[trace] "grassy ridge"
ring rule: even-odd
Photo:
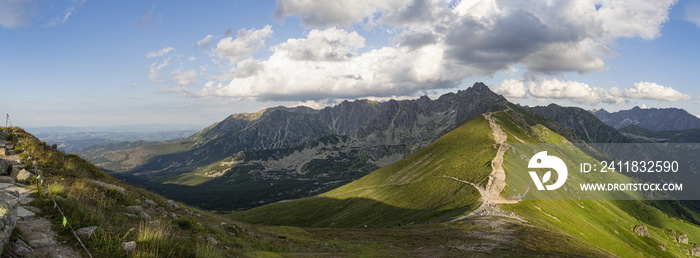
[[[672,242],[672,230],[679,231],[687,234],[691,243],[700,241],[700,227],[679,216],[674,218],[672,209],[682,209],[684,213],[696,218],[697,213],[685,208],[679,202],[659,202],[655,205],[645,201],[618,201],[606,200],[605,192],[599,192],[587,197],[599,200],[577,200],[582,193],[574,189],[566,189],[556,193],[566,196],[567,200],[551,200],[523,201],[517,204],[502,206],[504,210],[513,211],[522,216],[533,224],[580,239],[620,256],[629,257],[651,256],[656,257],[674,257],[685,256],[694,245]],[[494,115],[512,143],[516,139],[532,143],[544,142],[553,143],[568,142],[565,138],[550,131],[545,127],[538,125],[529,127],[535,133],[529,134],[522,130],[517,115],[510,111]],[[549,155],[555,154],[568,160],[589,161],[593,160],[577,148],[559,148],[550,150]],[[580,182],[602,182],[594,173],[584,175],[575,171],[570,171],[567,183],[572,182],[576,185]],[[527,159],[522,159],[519,150],[508,152],[506,158],[516,165],[505,168],[525,170]],[[605,176],[606,182],[634,182],[634,179],[627,177],[620,173],[612,173]],[[638,225],[647,225],[651,237],[641,237],[631,230]],[[661,246],[665,247],[666,251],[662,250]]]

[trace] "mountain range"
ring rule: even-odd
[[[603,109],[593,111],[594,115],[603,122],[617,129],[620,129],[630,125],[636,125],[651,130],[682,130],[687,129],[700,128],[700,118],[693,115],[682,109],[672,108],[648,108],[643,109],[636,106],[629,110],[623,110],[611,113]]]
[[[89,159],[102,167],[118,173],[117,176],[140,184],[159,193],[208,209],[233,209],[248,208],[281,200],[306,196],[319,192],[324,192],[354,180],[372,171],[397,161],[464,123],[486,112],[503,110],[507,102],[505,98],[492,92],[481,82],[468,89],[443,95],[434,100],[424,97],[414,100],[378,102],[364,100],[348,101],[320,110],[303,107],[292,108],[276,107],[249,114],[235,114],[177,143],[105,152]]]
[[[277,201],[304,197],[328,191],[353,181],[373,171],[398,161],[483,113],[504,110],[509,102],[482,83],[476,83],[472,87],[432,99],[426,96],[413,100],[379,102],[366,100],[345,101],[335,106],[318,110],[306,107],[277,107],[265,109],[255,113],[237,113],[182,140],[164,144],[145,143],[129,148],[130,144],[113,146],[112,150],[99,148],[86,152],[88,160],[113,173],[118,177],[172,198],[207,209],[213,209],[225,211],[246,209]],[[527,108],[532,112],[520,113],[537,121],[572,142],[621,143],[634,142],[626,135],[597,117],[606,114],[616,118],[626,114],[636,114],[636,118],[627,116],[625,121],[644,121],[658,112],[686,113],[683,117],[691,123],[693,116],[684,111],[675,109],[635,109],[625,112],[607,113],[604,109],[592,112],[577,107],[562,107],[552,103],[548,106]]]
[[[521,190],[532,182],[526,173],[506,175],[506,171],[525,171],[534,149],[514,146],[518,143],[546,143],[548,153],[593,162],[604,151],[586,147],[588,143],[675,142],[694,141],[695,129],[659,131],[631,125],[619,130],[598,119],[594,113],[582,109],[555,105],[528,108],[511,103],[480,82],[470,88],[433,99],[426,97],[413,100],[379,102],[358,100],[319,110],[303,107],[276,107],[249,114],[235,114],[184,139],[163,144],[153,144],[96,153],[91,159],[120,179],[182,202],[211,210],[230,211],[224,219],[212,214],[203,214],[207,220],[227,222],[205,228],[191,220],[180,220],[177,216],[202,217],[187,210],[177,213],[173,219],[176,238],[187,234],[215,236],[225,247],[200,247],[196,250],[228,250],[231,244],[249,251],[270,250],[297,255],[321,252],[326,255],[342,254],[419,256],[424,255],[590,256],[671,257],[700,254],[700,212],[696,203],[673,201],[616,201],[605,198],[608,193],[592,193],[599,198],[587,199],[574,189],[564,188],[554,193],[566,200],[522,200],[522,195],[512,196],[509,192]],[[26,135],[23,147],[46,153],[37,156],[58,176],[66,171],[112,180],[89,165],[75,167],[77,156],[56,154],[45,144]],[[167,203],[157,195],[129,188],[133,193],[126,199],[118,194],[102,195],[109,202],[97,203],[114,211],[117,203],[135,206],[138,196],[157,200],[156,206]],[[69,188],[71,201],[61,203],[92,207],[81,201],[82,181],[68,178],[58,182],[77,182]],[[604,182],[580,173],[570,173],[568,182]],[[610,173],[615,182],[633,183],[636,179],[621,173]],[[131,229],[124,227],[115,232],[127,236]],[[191,248],[179,247],[176,252],[187,253]],[[93,209],[96,214],[104,214],[103,210]],[[86,216],[84,221],[93,221],[94,217]],[[103,243],[104,251],[113,247]]]

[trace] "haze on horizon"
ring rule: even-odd
[[[316,108],[358,98],[377,99],[431,97],[466,88],[481,81],[513,102],[531,106],[550,104],[614,111],[635,106],[682,108],[700,116],[700,89],[697,85],[697,69],[700,65],[700,51],[696,50],[700,37],[700,2],[688,0],[638,1],[616,1],[586,0],[565,2],[480,0],[350,1],[158,1],[115,2],[82,0],[62,1],[30,0],[0,0],[0,113],[9,113],[14,125],[26,127],[53,126],[109,126],[129,124],[212,124],[233,113],[254,112],[267,107],[305,105]]]

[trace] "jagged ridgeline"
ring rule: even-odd
[[[320,110],[303,107],[289,108],[277,107],[250,114],[236,114],[180,142],[103,153],[90,159],[95,164],[115,172],[116,176],[143,186],[168,197],[207,209],[227,210],[239,210],[287,199],[301,198],[324,192],[348,183],[405,157],[465,123],[485,113],[505,109],[507,100],[491,91],[481,82],[465,90],[446,94],[434,100],[424,97],[414,100],[378,102],[366,100],[348,101]]]
[[[479,219],[468,216],[477,208],[489,215],[509,216],[513,219],[522,219],[530,225],[559,234],[570,236],[585,245],[602,249],[610,255],[635,257],[644,256],[668,257],[689,255],[695,248],[692,243],[700,241],[700,227],[696,224],[700,215],[681,203],[672,201],[664,202],[589,200],[551,201],[500,201],[500,210],[491,206],[483,208],[484,192],[476,188],[490,189],[489,174],[493,172],[492,162],[499,149],[490,118],[507,137],[507,143],[568,143],[572,142],[544,125],[553,123],[548,119],[518,106],[509,104],[507,110],[475,118],[407,157],[344,186],[316,196],[274,203],[229,215],[234,219],[254,223],[316,227],[363,228],[366,224],[370,227],[392,227],[430,223],[436,223],[467,217],[466,224]],[[574,147],[564,148],[554,144],[550,152],[592,160],[585,152]],[[586,182],[597,179],[583,178],[573,172],[568,179],[574,182]],[[488,197],[492,203],[498,203],[495,199],[506,198],[506,189]],[[678,235],[685,235],[690,241],[678,242]],[[504,159],[517,159],[519,154],[507,154]],[[633,180],[619,175],[621,183]],[[566,192],[573,200],[577,192]]]

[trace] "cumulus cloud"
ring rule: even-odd
[[[353,57],[357,49],[364,47],[365,43],[365,39],[356,32],[348,32],[334,27],[324,30],[313,30],[308,34],[307,38],[301,39],[291,39],[274,47],[274,52],[287,55],[289,59],[295,60],[318,61],[336,61],[347,60]]]
[[[35,14],[36,4],[34,0],[0,0],[0,26],[7,28],[14,28],[28,25],[31,21]]]
[[[634,84],[634,87],[622,89],[619,89],[615,87],[610,90],[611,94],[618,96],[631,98],[644,99],[649,99],[667,101],[673,101],[690,100],[691,96],[681,93],[670,87],[665,86],[657,84],[657,83],[641,81]]]
[[[522,98],[527,95],[527,91],[522,80],[511,79],[507,79],[502,82],[498,85],[492,87],[493,91],[506,97],[511,98]]]
[[[615,37],[640,37],[646,39],[652,39],[658,36],[660,32],[660,25],[668,20],[668,13],[672,5],[675,4],[676,0],[659,0],[655,1],[637,0],[630,0],[626,1],[620,0],[614,0],[612,1],[599,1],[602,7],[598,11],[603,22],[603,27],[607,33]]]
[[[335,98],[406,96],[419,91],[454,87],[470,76],[487,76],[521,66],[528,80],[538,81],[530,86],[532,96],[568,98],[585,103],[620,103],[623,99],[602,89],[572,82],[538,80],[543,77],[571,72],[583,73],[606,70],[605,59],[616,54],[611,48],[620,37],[637,37],[648,39],[658,37],[660,27],[668,18],[669,7],[676,1],[608,1],[594,0],[572,1],[480,0],[446,1],[442,0],[378,1],[364,0],[354,1],[282,0],[277,3],[276,15],[280,19],[290,16],[298,16],[304,24],[313,28],[305,37],[289,39],[269,48],[272,53],[267,59],[251,60],[250,55],[264,46],[272,31],[269,26],[259,30],[240,30],[236,38],[226,37],[216,44],[213,55],[229,59],[231,67],[226,73],[207,83],[197,95],[204,96],[220,96],[266,100],[289,100],[302,101]],[[385,28],[396,33],[389,46],[367,49],[362,34],[352,30],[356,25]],[[517,81],[499,86],[500,91],[513,97],[526,95]],[[574,93],[553,93],[558,89],[571,89]]]
[[[195,47],[200,47],[205,48],[209,46],[214,36],[210,34],[206,36],[205,37],[194,44]]]
[[[228,75],[231,81],[227,83],[217,83],[213,81],[207,83],[199,94],[203,96],[221,96],[267,100],[316,100],[326,98],[351,98],[371,96],[408,95],[427,87],[431,89],[456,87],[458,75],[452,74],[439,65],[443,60],[442,52],[436,46],[428,46],[413,50],[406,48],[385,47],[360,54],[356,49],[364,45],[364,39],[356,33],[333,27],[323,30],[312,30],[305,39],[290,39],[274,48],[271,56],[265,60],[247,59],[237,63]]]
[[[150,59],[153,58],[164,56],[171,52],[171,51],[175,51],[173,47],[166,47],[161,49],[160,50],[147,53],[146,57]]]
[[[196,81],[197,76],[197,72],[194,69],[186,70],[179,69],[172,72],[173,78],[179,86],[188,86],[192,84]]]
[[[601,88],[596,87],[592,87],[585,83],[573,81],[562,81],[555,79],[544,80],[529,82],[529,93],[535,97],[540,98],[569,99],[578,103],[585,103],[593,105],[601,103],[614,104],[619,104],[624,103],[624,99],[613,95]]]
[[[252,29],[248,30],[244,29],[239,30],[236,38],[228,37],[221,39],[217,44],[213,52],[220,57],[227,58],[233,62],[237,61],[244,57],[249,55],[261,48],[265,45],[265,40],[274,33],[269,24],[263,28],[258,30]]]
[[[315,1],[293,0],[278,1],[275,15],[281,20],[290,15],[298,15],[304,24],[315,26],[342,25],[349,25],[353,23],[361,22],[367,17],[380,10],[389,6],[389,2],[398,2],[396,1],[378,1],[368,0],[346,1]]]

